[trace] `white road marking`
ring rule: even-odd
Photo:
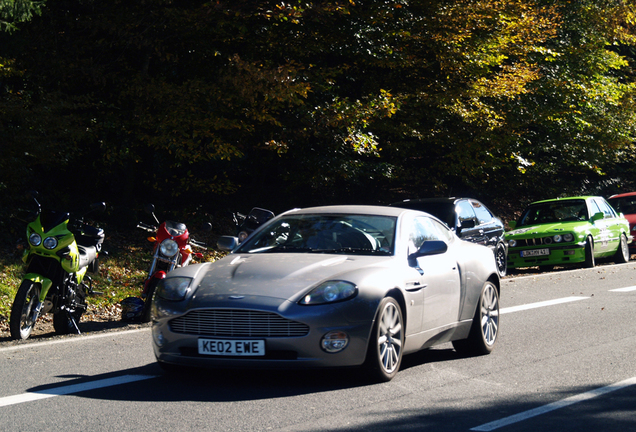
[[[0,407],[18,404],[57,396],[70,394],[128,383],[154,378],[156,376],[146,375],[124,375],[95,381],[76,384],[72,384],[67,386],[57,387],[39,391],[31,392],[10,396],[0,398]]]
[[[630,286],[632,287],[628,287],[622,288],[608,290],[611,292],[625,292],[636,291],[636,286]]]
[[[17,350],[31,348],[35,348],[48,345],[52,345],[62,343],[77,342],[81,342],[94,339],[106,337],[114,337],[139,332],[151,330],[148,328],[143,328],[139,329],[129,330],[118,332],[106,332],[93,335],[82,335],[43,342],[33,343],[23,343],[11,346],[0,348],[0,352],[12,351]]]
[[[533,309],[543,307],[571,302],[588,299],[591,297],[567,297],[563,298],[551,300],[528,304],[511,307],[504,308],[500,309],[499,313],[502,314],[517,312],[525,310]]]
[[[519,422],[562,408],[581,402],[615,391],[620,390],[629,386],[636,384],[636,377],[635,377],[600,388],[592,390],[588,392],[576,395],[565,399],[514,415],[495,421],[470,429],[472,431],[488,432],[506,426]]]

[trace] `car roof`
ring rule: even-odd
[[[300,214],[349,214],[368,215],[391,216],[397,217],[408,211],[416,211],[402,208],[385,206],[369,205],[333,205],[329,206],[321,206],[298,209],[293,209],[285,212],[281,215]]]
[[[529,205],[541,203],[555,202],[573,200],[585,200],[593,198],[603,198],[599,196],[574,196],[572,197],[566,197],[543,200],[533,202]]]
[[[609,199],[626,197],[633,196],[635,196],[636,194],[636,192],[628,192],[626,193],[616,194],[611,196]]]
[[[452,197],[435,197],[431,198],[407,199],[402,201],[390,204],[392,206],[398,207],[401,205],[423,203],[455,203],[458,201],[466,199],[472,199],[474,198]]]

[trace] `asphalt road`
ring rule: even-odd
[[[224,371],[174,377],[164,376],[153,360],[149,328],[52,339],[41,339],[17,345],[0,343],[0,431],[201,431],[491,431],[636,431],[636,263],[620,265],[510,278],[503,280],[501,302],[501,330],[496,350],[489,356],[462,358],[456,354],[449,343],[405,358],[400,372],[391,383],[370,384],[353,371],[257,372]]]

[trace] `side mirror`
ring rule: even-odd
[[[510,221],[509,220],[508,225],[511,230],[514,230],[515,229],[517,225],[516,221],[512,220],[514,221]]]
[[[207,222],[202,225],[201,230],[204,232],[209,232],[211,231],[213,226],[212,224],[213,223]]]
[[[221,236],[217,241],[217,247],[219,250],[226,251],[231,251],[236,248],[239,244],[238,238],[237,237],[227,236]]]
[[[474,219],[469,219],[471,220],[464,220],[460,222],[460,225],[458,231],[459,232],[464,229],[474,228],[476,225],[476,223]]]
[[[593,223],[599,220],[605,219],[604,218],[604,214],[601,212],[597,212],[591,217],[590,221]]]
[[[153,214],[155,210],[155,206],[151,203],[149,203],[144,205],[144,211],[149,214]]]
[[[445,242],[437,240],[430,240],[424,242],[417,252],[413,253],[409,255],[409,260],[414,260],[423,256],[436,255],[444,253],[448,250],[448,246]]]

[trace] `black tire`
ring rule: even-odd
[[[30,335],[38,317],[34,317],[35,308],[39,302],[39,298],[41,290],[41,285],[30,280],[24,280],[21,284],[17,292],[12,306],[10,318],[10,331],[12,339],[16,339],[20,340],[27,339]]]
[[[79,334],[79,330],[75,324],[79,324],[82,315],[82,311],[76,311],[70,315],[67,311],[60,311],[54,313],[53,318],[53,324],[56,334],[60,335],[71,334]],[[71,316],[74,317],[75,325],[71,319]]]
[[[507,272],[507,255],[505,245],[501,242],[497,244],[495,251],[495,259],[499,276],[502,277],[506,276]]]
[[[595,260],[593,248],[593,241],[591,237],[587,237],[589,238],[586,240],[585,249],[585,260],[584,264],[586,268],[591,268],[595,267]]]
[[[499,329],[499,293],[496,286],[492,282],[488,281],[483,286],[479,299],[468,339],[453,341],[453,346],[457,352],[463,355],[483,355],[491,353],[496,343]]]
[[[630,253],[627,241],[625,234],[621,234],[620,243],[615,255],[615,263],[627,263],[630,259]]]
[[[150,283],[147,295],[144,301],[144,305],[140,319],[142,322],[146,323],[151,321],[151,309],[152,301],[158,283],[158,279],[153,279]]]
[[[365,366],[370,378],[374,381],[381,382],[388,382],[396,375],[399,370],[403,356],[404,334],[404,324],[401,308],[397,301],[391,297],[385,297],[380,303],[369,341]]]

